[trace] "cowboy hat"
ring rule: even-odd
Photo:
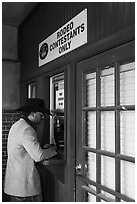
[[[51,111],[47,109],[44,107],[44,101],[42,99],[36,98],[29,98],[28,100],[27,98],[25,105],[20,107],[21,108],[16,109],[16,111],[23,112],[42,112],[44,115],[44,113],[46,114],[53,115],[49,112]]]

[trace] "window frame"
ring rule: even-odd
[[[37,92],[37,86],[36,81],[33,81],[27,84],[27,98],[32,98],[32,96],[30,96],[32,92],[31,91],[32,85],[35,85],[35,97],[33,98],[36,98]]]
[[[64,120],[64,146],[62,150],[63,151],[59,150],[58,149],[58,154],[60,158],[64,160],[66,159],[67,151],[67,143],[66,139],[67,141],[66,130],[67,132],[66,125],[66,111],[67,113],[66,109],[67,105],[66,102],[67,102],[66,98],[67,82],[67,73],[65,68],[63,69],[61,69],[60,72],[55,72],[49,75],[51,76],[49,76],[50,82],[50,88],[51,90],[49,91],[53,93],[53,96],[50,96],[50,110],[54,116],[53,117],[55,121],[58,118]],[[56,106],[56,102],[55,97],[56,99],[55,86],[54,88],[55,83],[59,82],[62,81],[63,81],[64,85],[64,108],[62,109],[57,109]],[[55,114],[59,113],[63,116],[58,116]],[[50,133],[50,140],[52,139],[51,132]],[[55,122],[54,120],[54,122],[52,120],[53,127]],[[51,100],[52,102],[52,107],[51,104]],[[51,89],[52,88],[54,89]]]

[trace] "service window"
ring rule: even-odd
[[[50,110],[53,115],[53,118],[49,119],[51,120],[50,123],[50,143],[52,144],[56,144],[57,146],[58,153],[63,157],[64,157],[64,75],[63,73],[61,74],[50,77]]]
[[[28,84],[28,98],[36,98],[36,83],[34,82],[30,84]]]
[[[92,202],[96,202],[96,197],[100,203],[105,201],[116,202],[135,201],[135,62],[124,62],[119,62],[116,67],[114,63],[114,65],[97,68],[94,72],[85,74],[85,84],[86,106],[82,108],[84,112],[83,119],[87,123],[84,127],[84,143],[85,155],[85,175],[92,183],[98,182],[101,185],[93,185],[91,184],[83,186],[85,193],[85,201]]]

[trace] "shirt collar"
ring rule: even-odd
[[[29,120],[27,117],[23,116],[20,118],[22,118],[30,125],[36,130],[36,124]]]

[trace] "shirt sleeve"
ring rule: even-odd
[[[56,155],[57,154],[56,151],[51,148],[46,149],[42,149],[37,139],[36,131],[34,130],[30,127],[26,128],[28,129],[25,129],[23,137],[23,145],[26,150],[31,157],[31,158],[35,160],[33,161],[39,162],[45,159],[48,159]]]

